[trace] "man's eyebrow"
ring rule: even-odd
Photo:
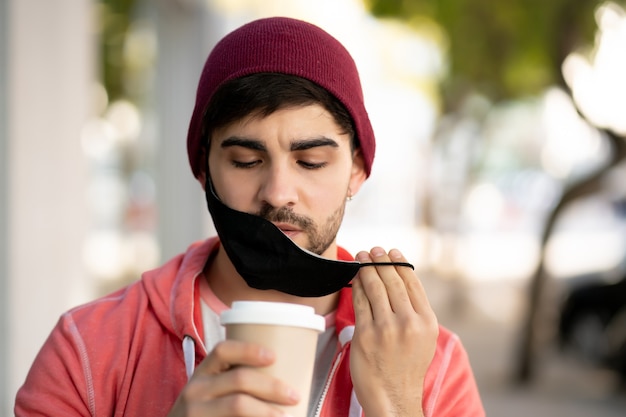
[[[264,143],[258,140],[242,137],[232,136],[227,138],[221,142],[220,147],[227,148],[237,146],[260,151],[267,151],[266,147]]]
[[[293,141],[291,144],[290,149],[292,151],[298,151],[307,150],[313,148],[325,146],[329,146],[335,148],[339,147],[339,144],[335,140],[325,137],[321,137],[317,138],[309,139]]]

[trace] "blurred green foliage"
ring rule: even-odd
[[[98,0],[98,6],[97,10],[100,27],[98,29],[100,38],[99,49],[100,75],[108,95],[110,101],[127,97],[125,82],[125,72],[124,47],[127,34],[132,21],[136,0]]]
[[[398,18],[411,24],[427,17],[441,25],[448,38],[449,72],[442,86],[447,109],[453,108],[455,102],[470,91],[478,91],[496,101],[521,97],[538,93],[550,85],[562,84],[561,65],[567,54],[592,43],[596,26],[594,11],[602,1],[598,0],[365,0],[367,7],[376,17]]]

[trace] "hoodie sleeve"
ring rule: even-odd
[[[15,417],[60,416],[90,416],[95,415],[95,403],[93,393],[93,384],[90,365],[82,338],[70,314],[65,314],[58,322],[35,359],[33,364],[22,387],[18,391],[15,404]]]
[[[438,354],[431,366],[435,372],[431,372],[429,376],[431,380],[429,386],[430,393],[426,397],[424,405],[424,413],[426,417],[484,417],[485,413],[467,353],[459,339],[455,334],[446,332],[445,336],[439,340]]]

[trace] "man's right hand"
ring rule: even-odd
[[[287,416],[277,405],[295,405],[299,399],[299,394],[280,380],[261,372],[256,368],[271,365],[275,360],[274,353],[258,345],[229,340],[216,344],[212,352],[199,364],[191,378],[180,394],[168,417],[279,417]]]

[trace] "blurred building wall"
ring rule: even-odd
[[[82,268],[81,251],[88,219],[85,203],[87,168],[80,146],[80,130],[92,107],[89,99],[94,77],[93,3],[89,0],[60,0],[52,2],[29,0],[9,0],[0,2],[0,27],[4,34],[0,51],[0,99],[5,107],[0,120],[0,196],[0,296],[2,332],[0,351],[0,415],[12,415],[15,392],[22,383],[35,356],[60,315],[70,307],[88,299],[91,295],[90,282]]]
[[[7,345],[8,327],[8,288],[7,253],[7,183],[7,176],[8,172],[6,155],[7,149],[7,88],[6,72],[7,58],[7,27],[8,23],[6,1],[0,1],[0,413],[7,414],[9,401],[7,388],[8,380],[7,372],[8,360]]]
[[[95,111],[93,84],[97,79],[97,46],[94,3],[88,0],[64,0],[53,2],[29,0],[1,0],[0,19],[0,54],[0,233],[0,415],[12,415],[15,395],[24,380],[34,358],[61,314],[70,308],[97,297],[100,283],[93,280],[85,270],[82,254],[92,221],[87,196],[91,173],[89,163],[81,148],[81,129]],[[163,261],[182,251],[195,240],[213,233],[200,185],[191,176],[186,154],[186,133],[195,98],[195,87],[206,56],[222,31],[220,22],[203,1],[146,3],[138,12],[144,18],[153,19],[156,24],[159,47],[154,96],[154,108],[158,146],[155,170],[157,191],[159,245]]]
[[[215,16],[204,1],[193,0],[182,2],[159,2],[159,6],[151,11],[155,16],[159,49],[156,66],[155,93],[155,102],[157,119],[158,147],[156,166],[157,204],[158,210],[158,237],[162,260],[166,260],[184,251],[192,242],[205,238],[213,229],[200,184],[194,179],[188,162],[186,148],[186,136],[195,101],[197,83],[205,60],[210,50],[221,35],[222,20]]]

